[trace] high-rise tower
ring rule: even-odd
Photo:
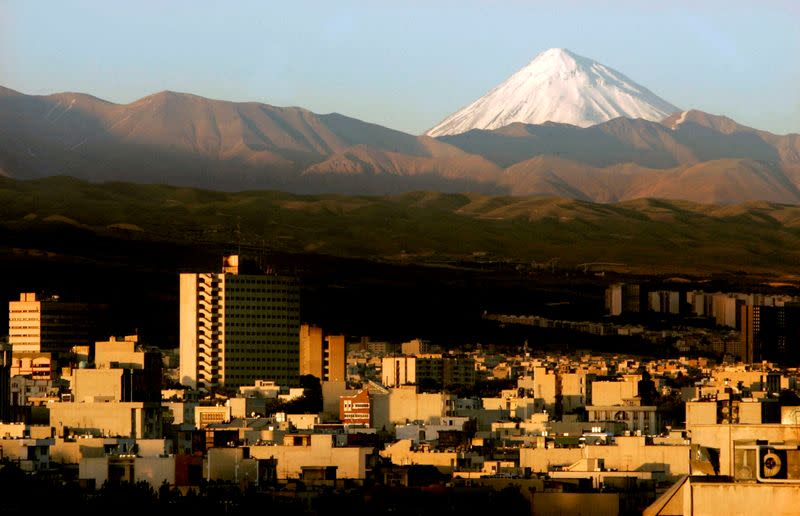
[[[180,379],[182,384],[203,391],[253,384],[257,380],[271,380],[283,384],[294,384],[298,381],[299,359],[299,288],[294,278],[272,274],[244,274],[240,272],[239,256],[225,256],[221,273],[185,273],[180,275]]]

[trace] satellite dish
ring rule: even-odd
[[[776,477],[780,473],[782,466],[782,461],[779,455],[775,451],[770,449],[763,456],[762,460],[764,477],[769,478]]]

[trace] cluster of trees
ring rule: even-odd
[[[12,462],[0,463],[0,485],[4,493],[14,495],[0,497],[0,513],[7,516],[51,513],[107,516],[114,513],[155,515],[170,514],[220,515],[225,514],[291,514],[299,516],[338,515],[343,507],[355,514],[437,515],[448,514],[489,514],[498,507],[511,514],[528,514],[531,507],[515,484],[499,490],[477,487],[465,489],[446,487],[441,481],[427,487],[413,488],[392,488],[378,485],[366,486],[352,486],[346,489],[325,488],[320,491],[297,496],[297,492],[307,490],[302,483],[293,484],[291,489],[280,491],[272,489],[242,488],[236,484],[205,482],[197,487],[182,491],[164,484],[156,490],[147,482],[111,484],[107,483],[96,490],[84,488],[74,481],[66,481],[61,477],[33,476],[24,472]]]

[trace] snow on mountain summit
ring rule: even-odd
[[[463,133],[472,129],[495,129],[516,122],[538,124],[550,121],[586,127],[618,117],[641,118],[658,122],[679,109],[617,71],[590,59],[575,54],[565,49],[553,48],[541,53],[528,64],[485,95],[447,118],[428,132],[429,137]]]

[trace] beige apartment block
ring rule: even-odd
[[[89,402],[75,403],[56,402],[48,404],[50,415],[50,425],[54,430],[56,436],[63,436],[68,434],[119,437],[148,438],[160,438],[162,431],[161,406],[157,403],[135,402]]]
[[[85,458],[80,461],[78,478],[83,481],[90,480],[94,482],[95,488],[100,488],[106,480],[135,483],[145,481],[149,483],[152,488],[157,490],[163,483],[174,486],[176,469],[175,456],[165,457],[142,457],[134,456],[130,457],[104,456],[103,457]]]
[[[436,349],[429,341],[420,339],[414,339],[412,340],[401,344],[401,353],[405,355],[417,355],[434,353]]]
[[[474,453],[462,451],[443,451],[433,450],[425,446],[415,446],[412,439],[401,439],[387,446],[385,450],[380,452],[381,456],[390,459],[393,464],[400,465],[427,465],[435,467],[444,473],[453,473],[457,468],[462,467],[468,469],[482,465],[484,459],[479,455]]]
[[[375,428],[391,430],[395,424],[414,422],[432,423],[443,416],[451,415],[455,402],[455,396],[442,393],[417,393],[413,386],[396,389],[390,389],[388,394],[374,393],[371,398],[372,412],[372,423]]]
[[[250,456],[255,459],[265,459],[272,458],[277,459],[277,475],[279,479],[299,478],[305,465],[319,467],[333,466],[337,467],[336,479],[357,479],[361,480],[366,479],[368,456],[373,453],[373,448],[365,447],[338,447],[334,445],[333,436],[328,434],[290,434],[285,436],[284,445],[274,446],[250,446]]]
[[[297,384],[300,365],[299,350],[299,289],[294,278],[276,275],[257,275],[240,273],[238,256],[229,256],[224,259],[223,273],[185,273],[180,275],[180,381],[183,385],[203,391],[252,385],[259,380],[271,380],[283,385]]]
[[[130,453],[135,452],[138,457],[156,457],[168,455],[172,452],[172,441],[164,439],[140,439],[124,438],[82,437],[66,439],[58,437],[50,448],[51,462],[62,464],[79,464],[82,459],[93,458],[100,458],[110,454]]]
[[[613,445],[588,445],[576,448],[537,447],[520,449],[520,468],[530,468],[533,473],[544,473],[555,467],[566,467],[576,463],[581,459],[602,459],[606,469],[622,471],[652,471],[663,472],[665,477],[671,479],[689,473],[690,446],[686,444],[656,445],[647,443],[646,437],[616,437]]]
[[[124,399],[126,392],[125,379],[130,377],[125,369],[74,369],[71,377],[70,384],[74,402],[95,401],[99,402],[108,401],[132,401],[128,399]]]
[[[346,381],[346,350],[345,337],[341,335],[324,335],[322,328],[304,324],[300,328],[300,375],[312,375],[323,381]]]
[[[31,378],[33,380],[40,380],[49,381],[55,378],[56,361],[52,357],[52,353],[32,352],[20,352],[16,351],[12,354],[10,377],[23,376]]]
[[[22,438],[1,439],[0,443],[3,459],[14,462],[19,468],[26,472],[31,472],[46,469],[50,466],[50,449],[54,441],[52,438],[45,438],[26,437]]]
[[[95,365],[98,369],[122,368],[137,369],[145,369],[145,353],[142,351],[137,351],[138,335],[131,335],[119,340],[115,337],[110,337],[108,341],[95,342],[95,357],[94,361]]]

